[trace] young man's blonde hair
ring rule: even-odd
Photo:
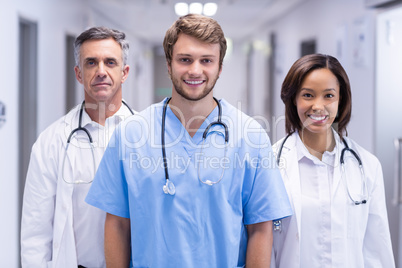
[[[193,14],[189,14],[179,18],[173,24],[167,31],[164,38],[163,45],[167,62],[170,67],[172,60],[173,48],[178,39],[180,33],[182,33],[193,37],[198,39],[203,42],[211,44],[220,44],[220,49],[219,68],[222,69],[223,60],[226,53],[227,46],[225,37],[223,32],[220,26],[217,21],[211,18],[201,15]]]

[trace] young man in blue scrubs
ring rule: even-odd
[[[245,267],[269,267],[272,244],[272,220],[289,216],[292,212],[275,160],[267,134],[257,122],[232,106],[224,100],[213,99],[213,88],[222,70],[222,64],[226,51],[226,42],[222,29],[215,20],[199,15],[188,15],[180,18],[168,29],[163,43],[166,55],[168,71],[173,84],[172,97],[150,107],[123,124],[114,132],[116,143],[107,148],[86,201],[90,204],[107,212],[105,227],[105,254],[108,267],[128,267],[131,258],[133,267]]]

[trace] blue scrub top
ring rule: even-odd
[[[142,112],[123,122],[115,132],[101,162],[86,200],[90,204],[112,214],[131,219],[132,262],[134,267],[242,267],[245,263],[247,236],[245,225],[268,221],[289,216],[293,213],[273,154],[268,136],[258,123],[223,100],[220,101],[222,108],[222,121],[226,123],[229,129],[229,142],[225,159],[224,128],[219,125],[213,126],[208,133],[201,154],[202,135],[206,127],[218,118],[218,107],[209,115],[195,135],[191,137],[169,107],[166,114],[165,133],[166,152],[170,180],[175,184],[176,194],[172,196],[164,193],[165,177],[161,147],[161,133],[162,111],[165,100],[151,106]],[[221,175],[222,168],[226,169],[220,182],[211,186],[200,182],[205,180],[218,181]]]

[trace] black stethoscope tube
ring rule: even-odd
[[[345,139],[342,139],[344,144],[345,148],[342,149],[340,158],[340,162],[343,174],[344,172],[345,174],[344,161],[344,155],[346,151],[349,151],[355,158],[358,162],[361,173],[362,179],[362,192],[364,196],[364,192],[365,190],[367,194],[367,186],[364,172],[362,162],[359,156],[354,150],[349,147]],[[353,202],[356,205],[363,204],[367,204],[367,200],[368,199],[364,198],[360,201],[356,201],[350,194],[347,180],[345,177],[345,181],[347,190],[349,197]],[[284,145],[287,140],[294,132],[290,133],[286,136],[279,149],[277,157],[277,164],[279,167],[280,159]]]
[[[85,100],[84,100],[81,105],[79,115],[78,127],[71,131],[71,132],[67,140],[67,143],[70,143],[72,137],[75,132],[80,131],[84,131],[87,135],[91,144],[93,141],[92,137],[88,130],[86,128],[82,127],[82,116],[85,105]],[[134,113],[133,111],[124,100],[122,100],[122,102],[128,109],[133,116]]]
[[[169,101],[170,103],[171,98],[168,98],[165,103],[163,107],[162,115],[161,134],[161,142],[163,161],[165,177],[166,184],[164,185],[163,189],[166,194],[174,195],[175,191],[175,189],[174,185],[169,179],[168,167],[167,162],[165,145],[165,125],[167,108]],[[210,123],[204,131],[203,134],[203,140],[205,140],[208,132],[210,128],[214,125],[220,125],[224,127],[225,131],[225,143],[228,143],[229,137],[228,128],[226,124],[221,120],[222,114],[222,110],[220,102],[214,97],[213,99],[214,99],[217,104],[218,108],[218,117],[217,121]]]
[[[79,113],[78,127],[72,130],[69,136],[68,137],[66,146],[65,150],[65,154],[63,159],[62,170],[62,177],[65,182],[71,184],[87,184],[93,182],[93,177],[92,179],[87,181],[83,180],[66,180],[64,172],[66,157],[67,157],[67,153],[73,134],[79,131],[84,131],[86,134],[90,143],[92,156],[94,170],[96,169],[95,158],[95,156],[92,137],[89,131],[84,127],[82,127],[82,119],[83,111],[85,107],[85,100],[84,100],[81,105]],[[131,114],[135,114],[125,101],[122,100],[122,103],[127,107]]]

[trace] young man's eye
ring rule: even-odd
[[[182,58],[181,57],[180,62],[190,62],[190,59],[186,58]]]
[[[208,59],[204,59],[203,62],[205,63],[209,63],[213,61],[209,59]]]

